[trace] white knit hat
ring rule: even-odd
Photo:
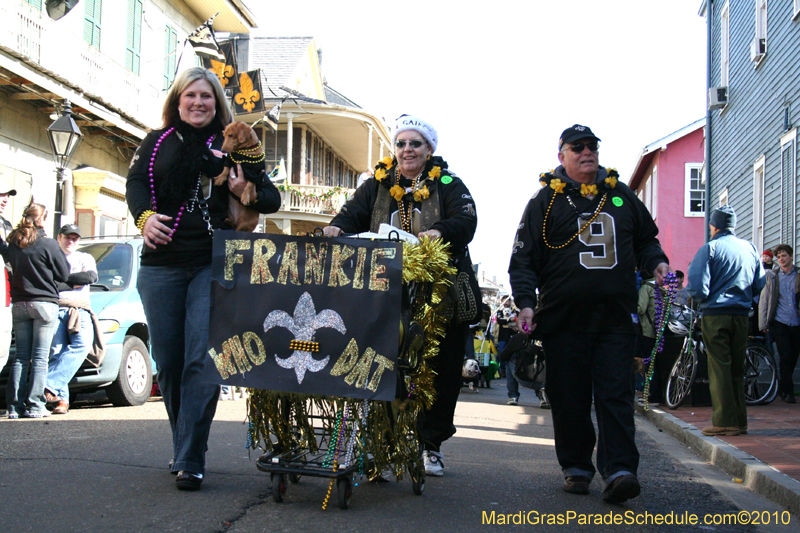
[[[392,145],[394,145],[398,134],[404,131],[411,130],[416,131],[422,135],[430,146],[432,153],[435,152],[438,142],[438,135],[435,129],[428,123],[410,115],[402,115],[397,119],[392,132]]]

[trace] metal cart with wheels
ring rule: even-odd
[[[443,300],[449,284],[446,278],[456,271],[448,264],[445,245],[425,240],[416,245],[405,244],[403,254],[403,284],[395,401],[308,395],[286,392],[252,389],[248,399],[250,449],[261,448],[266,452],[256,460],[257,469],[269,474],[273,501],[284,502],[289,484],[298,482],[301,477],[317,477],[330,480],[322,509],[327,507],[335,486],[338,505],[342,510],[349,507],[354,489],[361,481],[394,476],[398,482],[409,476],[414,495],[422,495],[425,488],[425,472],[416,425],[417,415],[434,401],[433,374],[426,361],[438,353],[438,343],[429,342],[442,331],[447,320]],[[416,266],[413,261],[425,263]]]

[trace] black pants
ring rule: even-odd
[[[597,468],[604,479],[619,473],[637,474],[639,455],[634,439],[635,434],[633,401],[634,393],[631,381],[636,343],[635,335],[582,333],[569,331],[545,336],[542,341],[547,360],[546,388],[552,408],[556,454],[565,476],[582,475],[591,478],[596,471],[591,458],[597,441]],[[593,396],[598,428],[597,439],[591,417]]]
[[[469,331],[468,324],[452,324],[447,327],[445,335],[440,344],[439,354],[428,362],[436,374],[434,384],[437,396],[430,410],[423,412],[419,417],[417,423],[418,431],[425,449],[439,451],[442,442],[454,435],[456,431],[453,420],[457,401],[462,385],[462,369],[465,353],[466,341]]]
[[[800,355],[800,326],[789,326],[777,321],[770,322],[770,332],[777,346],[779,354],[779,393],[794,392],[793,376],[794,370]]]

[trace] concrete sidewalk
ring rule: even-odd
[[[666,406],[652,407],[645,413],[643,407],[637,405],[637,409],[659,428],[672,435],[695,451],[700,457],[738,479],[748,488],[782,506],[796,516],[800,516],[800,404],[787,404],[778,399],[768,405],[748,407],[748,434],[729,437],[709,437],[702,435],[701,429],[711,425],[711,407],[682,407],[671,411]]]

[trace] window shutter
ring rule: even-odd
[[[84,40],[89,44],[98,48],[100,47],[101,20],[102,0],[84,0]]]
[[[136,74],[139,75],[141,45],[141,27],[143,7],[142,0],[128,0],[128,16],[126,32],[126,44],[125,65],[127,69]]]
[[[795,202],[796,204],[795,191],[794,160],[795,146],[795,141],[791,141],[783,146],[781,152],[781,176],[782,180],[781,211],[781,241],[794,247]]]

